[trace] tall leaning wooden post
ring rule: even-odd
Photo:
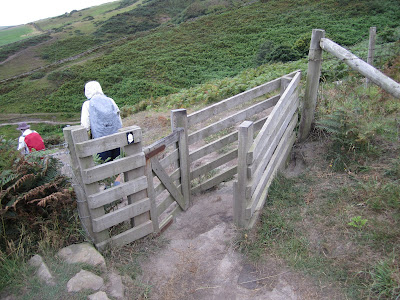
[[[63,130],[64,137],[69,149],[71,161],[71,165],[73,173],[73,186],[77,199],[77,208],[82,225],[86,233],[93,241],[94,235],[92,227],[92,222],[88,205],[87,198],[86,194],[83,187],[83,183],[78,160],[76,153],[72,136],[72,131],[82,128],[82,126],[71,126],[69,127],[65,127]]]
[[[171,127],[172,131],[178,128],[182,128],[185,130],[180,135],[178,143],[179,145],[179,164],[181,175],[181,187],[184,200],[184,210],[188,210],[191,200],[190,175],[189,147],[188,140],[188,126],[187,113],[186,109],[177,109],[171,111]]]
[[[234,222],[237,227],[242,228],[247,228],[247,221],[245,218],[245,211],[247,207],[248,201],[246,197],[246,191],[247,185],[249,181],[248,179],[247,166],[248,168],[247,159],[247,153],[251,146],[253,141],[253,133],[254,131],[253,122],[249,121],[245,121],[238,127],[238,165],[237,169],[238,173],[237,182],[234,182],[234,202],[233,206],[234,214]]]
[[[322,49],[320,46],[320,40],[325,37],[325,31],[320,29],[313,29],[312,34],[309,52],[308,73],[307,71],[306,86],[303,106],[299,129],[299,142],[304,141],[308,137],[314,117],[314,114],[317,101],[319,83],[321,70],[322,60]]]

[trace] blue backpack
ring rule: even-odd
[[[118,108],[114,104],[112,100],[104,95],[95,95],[90,99],[89,104],[90,127],[93,138],[97,138],[109,135],[117,132],[122,126]]]

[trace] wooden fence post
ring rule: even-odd
[[[93,242],[94,239],[94,234],[92,228],[92,222],[88,205],[87,198],[86,194],[84,190],[82,178],[80,170],[79,163],[76,153],[71,131],[79,129],[82,127],[77,125],[78,126],[73,126],[65,127],[63,130],[64,137],[69,149],[71,161],[71,165],[73,173],[73,186],[77,199],[77,208],[80,219],[83,227],[86,233]]]
[[[246,188],[249,181],[248,178],[247,167],[248,169],[247,158],[247,153],[251,146],[253,142],[253,135],[254,129],[253,122],[249,121],[245,121],[238,127],[238,165],[237,170],[238,176],[237,182],[234,182],[234,203],[233,207],[234,213],[234,224],[240,228],[245,228],[246,226],[245,211],[247,207],[248,201],[246,197]]]
[[[188,138],[188,124],[187,113],[186,109],[176,109],[171,111],[171,127],[172,131],[177,128],[182,128],[185,130],[180,134],[178,143],[179,151],[179,164],[181,176],[181,184],[182,192],[184,200],[184,210],[187,210],[189,208],[191,195],[191,190],[190,183],[191,185],[190,174],[189,149]]]
[[[86,129],[82,126],[78,126],[77,130],[71,130],[72,140],[73,144],[83,142],[88,140],[88,134]],[[94,166],[94,161],[92,156],[77,158],[80,171],[90,168]],[[86,197],[90,196],[90,195],[98,193],[100,189],[99,184],[96,182],[89,184],[83,184],[83,186]],[[109,239],[109,233],[107,229],[102,231],[93,233],[95,244],[97,244],[106,240]],[[104,207],[98,207],[100,208],[90,209],[90,213],[91,219],[95,219],[104,215],[105,214]]]
[[[313,29],[312,34],[309,52],[308,73],[307,71],[306,87],[305,91],[303,107],[301,117],[299,131],[299,141],[304,141],[308,137],[311,127],[312,122],[314,118],[314,114],[317,100],[320,76],[322,61],[322,50],[320,46],[320,40],[325,37],[325,31],[320,29]]]
[[[283,94],[290,83],[291,81],[293,79],[287,76],[283,76],[282,75],[281,80],[280,94],[282,97],[282,93]]]
[[[369,34],[369,43],[368,52],[367,63],[372,66],[375,64],[373,62],[374,58],[374,54],[376,38],[376,27],[370,27]],[[365,87],[368,88],[370,79],[366,78]]]
[[[124,178],[126,182],[134,180],[138,177],[147,175],[146,173],[146,169],[143,165],[143,167],[137,168],[124,173]],[[136,143],[132,143],[124,147],[123,150],[126,156],[129,156],[137,154],[143,151],[141,142]],[[127,196],[128,204],[132,204],[144,198],[148,198],[147,189],[144,189],[134,194]],[[142,224],[150,220],[150,215],[148,211],[142,214],[135,217],[131,219],[131,226],[134,227]],[[119,129],[119,132],[127,132],[132,131],[140,127],[134,125],[130,127],[126,127]]]

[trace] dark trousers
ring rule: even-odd
[[[112,161],[113,160],[118,156],[120,155],[120,148],[117,148],[110,150],[99,153],[98,154],[100,158],[102,161],[106,161],[108,158],[108,161]]]

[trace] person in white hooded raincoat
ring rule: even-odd
[[[120,115],[120,111],[114,100],[106,96],[103,92],[100,84],[96,81],[91,81],[85,84],[85,95],[88,100],[83,103],[81,113],[81,125],[85,127],[89,133],[90,130],[92,138],[97,138],[109,135],[118,132],[118,129],[122,127],[122,121]],[[114,159],[120,155],[120,148],[114,149],[99,153],[99,157],[104,161]]]

